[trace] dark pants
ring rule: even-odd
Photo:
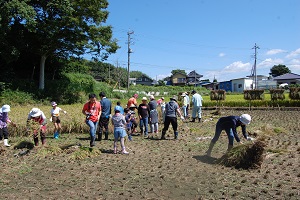
[[[170,117],[166,116],[165,118],[164,127],[162,131],[163,134],[165,134],[169,127],[169,126],[171,122],[172,127],[175,133],[176,131],[177,133],[177,129],[178,125],[177,122],[177,117]]]
[[[7,127],[3,127],[5,128],[1,128],[0,131],[0,140],[2,140],[3,135],[4,137],[4,139],[8,139],[8,131]]]

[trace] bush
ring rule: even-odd
[[[25,105],[32,104],[36,103],[32,94],[25,92],[23,92],[18,90],[14,90],[8,89],[1,92],[1,96],[0,101],[1,101],[1,105],[5,104],[14,105]]]

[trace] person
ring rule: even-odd
[[[203,99],[201,95],[199,94],[194,90],[190,93],[194,96],[192,96],[192,101],[191,101],[193,105],[192,113],[192,117],[193,119],[189,122],[195,122],[197,116],[198,114],[198,122],[201,122],[201,117],[202,117],[201,115],[202,111],[201,106],[202,108],[202,103]]]
[[[115,111],[116,109],[120,110],[120,112],[123,116],[124,114],[124,109],[121,105],[121,102],[119,101],[118,100],[117,104],[114,109]]]
[[[8,142],[8,136],[9,134],[8,129],[8,125],[9,123],[13,125],[12,126],[16,127],[16,124],[11,121],[8,116],[8,114],[10,111],[10,106],[6,104],[2,106],[0,110],[0,139],[1,141],[3,137],[4,139],[4,146],[8,147],[11,146]]]
[[[136,105],[134,106],[137,107],[137,102],[138,94],[134,94],[128,101],[127,104],[127,108],[131,108],[129,107],[133,105],[132,104]]]
[[[140,105],[139,103],[138,112],[140,123],[141,134],[142,136],[143,134],[146,139],[148,136],[148,120],[150,113],[150,109],[148,104],[147,103],[147,97],[143,97],[142,99],[142,103]],[[144,128],[145,126],[145,130]]]
[[[45,145],[46,143],[46,128],[47,120],[45,114],[38,108],[32,108],[29,113],[27,119],[27,130],[33,132],[33,137],[35,146],[39,146],[38,131],[40,134],[42,145]]]
[[[188,100],[186,94],[187,93],[182,93],[181,97],[182,96],[183,97],[182,102],[183,100],[182,105],[183,115],[185,119],[187,118],[187,114]]]
[[[189,117],[189,113],[190,101],[189,92],[185,92],[187,101],[187,106],[186,111],[187,117]]]
[[[105,130],[105,136],[104,140],[108,140],[108,129],[109,121],[111,114],[111,102],[106,96],[104,92],[100,92],[99,95],[101,99],[100,101],[101,107],[101,113],[99,123],[98,140],[99,141],[103,140],[102,139],[103,127]]]
[[[115,113],[112,117],[112,123],[114,127],[114,154],[117,154],[117,144],[119,137],[120,139],[120,141],[122,150],[122,154],[128,154],[130,153],[126,151],[125,144],[125,139],[126,135],[127,135],[125,130],[126,122],[124,115],[123,115],[119,112],[121,111],[117,109],[116,108]]]
[[[101,113],[101,107],[100,102],[97,101],[96,96],[96,95],[92,93],[93,94],[89,94],[89,100],[88,102],[84,104],[82,111],[86,118],[85,121],[88,126],[89,126],[90,130],[90,147],[96,146],[95,145],[96,132],[98,124],[98,123]]]
[[[209,157],[211,154],[211,152],[215,144],[219,138],[222,131],[224,129],[228,137],[229,142],[227,151],[229,151],[233,148],[234,138],[235,138],[237,142],[241,142],[239,137],[238,136],[236,128],[240,126],[241,126],[242,132],[243,135],[245,139],[249,140],[253,139],[247,135],[246,130],[246,125],[249,125],[251,121],[251,116],[248,114],[243,114],[240,116],[233,116],[221,117],[218,121],[216,125],[215,134],[213,138],[210,143],[209,148],[206,153]]]
[[[135,115],[135,109],[137,108],[135,104],[131,104],[130,108],[129,106],[129,111],[132,115],[133,113],[133,116],[131,120],[133,129],[132,132],[133,133],[137,133],[137,130],[136,129],[138,125]]]
[[[125,108],[124,111],[125,118],[126,124],[126,128],[129,141],[132,141],[132,135],[134,128],[134,126],[132,122],[135,117],[135,115],[134,117],[135,113],[133,110],[132,112],[127,108]]]
[[[164,97],[161,97],[161,102],[160,103],[162,116],[162,120],[164,123],[165,119],[165,110],[166,102],[164,101]]]
[[[150,127],[151,133],[153,136],[154,132],[156,135],[158,131],[158,117],[157,106],[157,102],[152,94],[150,97],[150,100],[148,104],[149,105],[150,113],[150,118],[149,116],[150,122]]]
[[[181,114],[180,109],[177,102],[176,98],[172,97],[171,99],[170,97],[170,103],[169,101],[166,105],[166,113],[165,118],[164,127],[162,131],[161,141],[166,139],[165,136],[167,130],[168,130],[170,124],[171,122],[172,126],[174,133],[174,139],[178,139],[178,135],[177,128],[178,127],[177,120],[177,115],[175,114],[178,114],[183,121],[184,117]]]
[[[59,138],[59,134],[61,129],[61,123],[59,115],[60,111],[61,111],[65,114],[67,114],[67,112],[59,107],[58,107],[56,102],[52,101],[54,102],[51,102],[52,108],[50,112],[51,116],[50,121],[52,121],[55,127],[54,130],[54,138],[57,139]]]

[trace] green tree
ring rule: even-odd
[[[186,74],[185,70],[177,69],[176,70],[172,70],[171,73],[173,75],[177,73],[181,73],[185,75],[186,75]]]
[[[130,77],[133,78],[138,78],[145,77],[151,80],[154,80],[147,75],[140,71],[131,71],[130,73]]]
[[[287,73],[291,73],[290,69],[284,65],[278,64],[280,65],[275,65],[270,69],[270,73],[268,73],[274,77],[282,75]]]
[[[106,60],[111,53],[115,53],[119,47],[116,40],[112,38],[112,27],[102,25],[106,22],[109,13],[106,10],[108,6],[107,0],[59,0],[43,1],[37,0],[25,1],[19,1],[15,0],[10,2],[16,2],[14,6],[20,10],[21,10],[20,6],[23,6],[35,11],[35,16],[30,15],[29,20],[23,16],[13,12],[12,15],[4,15],[5,19],[1,18],[1,22],[6,23],[4,27],[20,27],[23,39],[31,52],[40,56],[40,64],[39,89],[44,89],[45,60],[51,55],[67,58],[71,56],[79,57],[85,54],[90,54],[94,59]],[[34,19],[35,23],[27,24]]]

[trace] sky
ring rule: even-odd
[[[182,69],[188,73],[194,70],[199,74],[203,75],[202,79],[208,79],[212,82],[215,77],[219,81],[225,81],[238,78],[243,78],[250,75],[255,62],[255,43],[258,47],[256,51],[256,74],[268,76],[271,68],[275,65],[282,64],[287,66],[293,73],[300,74],[300,0],[108,0],[109,4],[108,8],[109,14],[106,24],[113,26],[113,37],[118,40],[118,44],[121,48],[114,54],[110,56],[106,62],[123,67],[127,69],[128,57],[128,32],[132,32],[130,36],[130,47],[132,51],[130,55],[130,71],[141,71],[157,81],[171,75],[171,70]]]

